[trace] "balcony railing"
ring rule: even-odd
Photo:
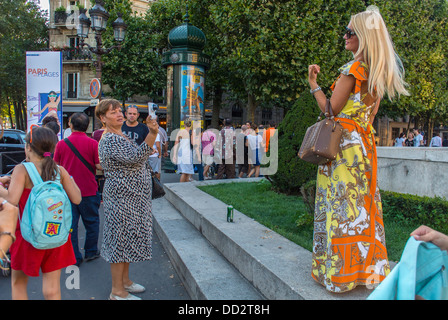
[[[65,49],[61,49],[63,58],[63,61],[86,61],[86,60],[90,61],[92,60],[92,56],[91,52],[87,49],[75,48],[63,48]]]

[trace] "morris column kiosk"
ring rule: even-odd
[[[171,47],[171,50],[163,54],[162,65],[167,68],[167,134],[170,135],[173,130],[183,128],[185,120],[190,120],[192,124],[192,128],[204,128],[205,120],[205,73],[209,66],[210,60],[209,56],[202,53],[206,43],[206,38],[203,32],[198,28],[190,24],[187,13],[185,16],[185,22],[171,30],[168,36],[168,41]]]

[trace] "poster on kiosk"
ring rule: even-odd
[[[62,52],[26,51],[26,79],[27,101],[27,132],[33,124],[41,125],[44,118],[50,116],[56,117],[59,121],[62,131]],[[61,139],[61,131],[58,138]]]

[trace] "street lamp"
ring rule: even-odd
[[[77,28],[77,34],[80,39],[80,47],[87,46],[89,50],[97,56],[97,60],[93,63],[96,69],[96,78],[101,79],[103,63],[101,57],[114,49],[120,49],[125,37],[127,26],[122,18],[122,14],[118,12],[118,17],[112,24],[114,31],[114,38],[117,44],[109,48],[102,48],[102,34],[106,29],[107,22],[110,15],[104,7],[104,1],[100,0],[97,0],[94,6],[89,11],[91,21],[85,14],[87,9],[80,9],[79,24]],[[85,37],[87,39],[90,27],[95,33],[96,46],[91,46],[85,42]]]

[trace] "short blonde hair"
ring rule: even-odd
[[[101,120],[101,116],[104,116],[111,107],[111,110],[116,110],[114,109],[120,108],[121,110],[121,104],[118,100],[114,99],[104,99],[99,102],[95,109],[95,116],[100,120]]]
[[[386,93],[391,100],[396,94],[410,95],[406,89],[407,85],[404,80],[404,69],[400,59],[395,51],[394,46],[384,21],[378,9],[374,7],[351,17],[351,25],[359,40],[359,45],[358,52],[354,54],[356,56],[362,53],[363,57],[369,68],[368,90],[371,95],[382,98]]]

